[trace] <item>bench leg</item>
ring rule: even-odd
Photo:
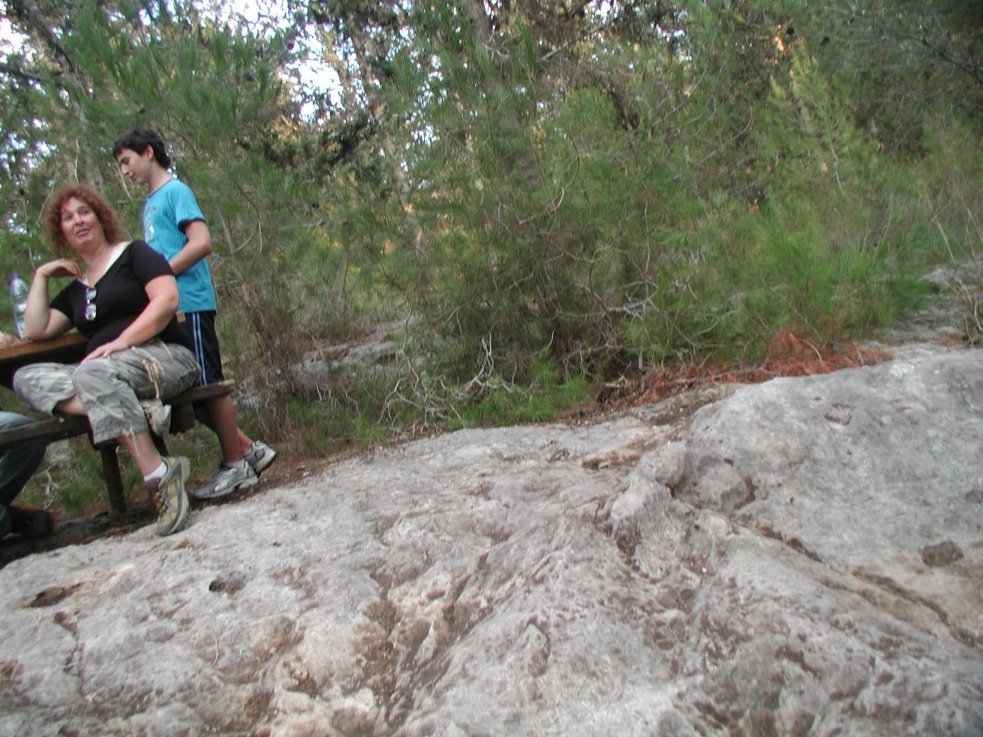
[[[126,512],[126,502],[121,478],[120,467],[115,445],[105,445],[100,448],[102,460],[104,478],[106,483],[112,513],[117,515]]]

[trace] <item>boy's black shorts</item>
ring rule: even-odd
[[[223,381],[224,377],[218,340],[215,328],[216,311],[185,312],[185,319],[182,324],[189,333],[193,342],[196,359],[201,367],[200,386],[205,386]]]

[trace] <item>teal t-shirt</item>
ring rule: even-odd
[[[196,220],[205,221],[204,216],[191,189],[181,181],[173,178],[148,197],[143,210],[144,239],[155,250],[160,253],[169,261],[184,247],[188,240],[183,229]],[[216,310],[217,306],[211,275],[204,258],[176,277],[180,296],[180,311],[185,313]]]

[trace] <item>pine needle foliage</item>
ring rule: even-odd
[[[394,260],[410,310],[423,316],[435,372],[464,383],[491,364],[504,382],[529,383],[544,352],[565,377],[606,377],[625,369],[676,361],[756,361],[775,334],[787,325],[801,326],[823,341],[866,335],[918,304],[925,291],[918,278],[939,255],[937,236],[924,227],[908,228],[912,199],[904,184],[905,160],[893,158],[867,127],[857,126],[854,98],[823,67],[816,44],[796,35],[791,13],[801,12],[801,4],[735,2],[710,10],[693,6],[683,41],[668,33],[644,46],[607,35],[569,45],[563,58],[546,52],[521,17],[513,17],[493,50],[461,34],[452,11],[438,13],[444,32],[420,56],[431,60],[414,83],[395,85],[388,92],[425,87],[423,79],[440,80],[413,101],[424,128],[409,128],[403,143],[415,182],[412,209],[426,245],[425,256],[396,248]]]
[[[220,331],[230,374],[250,389],[241,411],[246,425],[267,433],[302,434],[311,450],[337,442],[374,443],[390,434],[549,416],[597,382],[671,363],[758,362],[777,333],[791,325],[822,342],[871,335],[918,306],[929,288],[922,276],[940,266],[959,268],[967,334],[980,333],[973,265],[981,260],[980,45],[983,21],[974,4],[958,0],[807,3],[803,0],[658,0],[550,5],[539,3],[290,2],[294,26],[276,29],[219,22],[199,3],[69,3],[35,0],[43,16],[26,16],[23,3],[7,3],[11,19],[31,33],[32,53],[5,57],[0,201],[5,221],[0,266],[24,270],[48,253],[37,224],[51,186],[68,178],[86,181],[109,194],[136,235],[143,194],[118,175],[108,151],[117,133],[134,124],[149,124],[165,134],[181,176],[197,192],[217,246],[211,261],[220,296]],[[364,325],[398,320],[406,326],[398,359],[357,376],[335,369],[313,387],[297,367],[329,343],[353,338]],[[306,110],[288,72],[303,38],[325,39],[324,59],[337,71],[337,88]]]

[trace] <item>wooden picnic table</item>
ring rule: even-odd
[[[79,333],[72,332],[47,341],[22,341],[6,346],[0,347],[0,384],[11,389],[14,372],[22,366],[43,362],[76,363],[85,356],[87,339]]]
[[[11,389],[14,373],[22,366],[42,362],[77,363],[85,356],[88,342],[85,336],[72,332],[47,341],[23,341],[0,348],[0,384]],[[42,438],[48,442],[86,434],[92,435],[86,416],[57,415],[37,422],[0,432],[0,449],[32,438]],[[175,433],[187,431],[195,425],[194,406],[213,397],[232,393],[235,385],[231,380],[202,387],[195,386],[168,400],[172,410],[169,431]],[[96,446],[101,455],[104,479],[106,483],[111,510],[115,514],[127,511],[115,440]],[[166,447],[162,438],[154,436],[155,442],[162,453],[166,455]]]

